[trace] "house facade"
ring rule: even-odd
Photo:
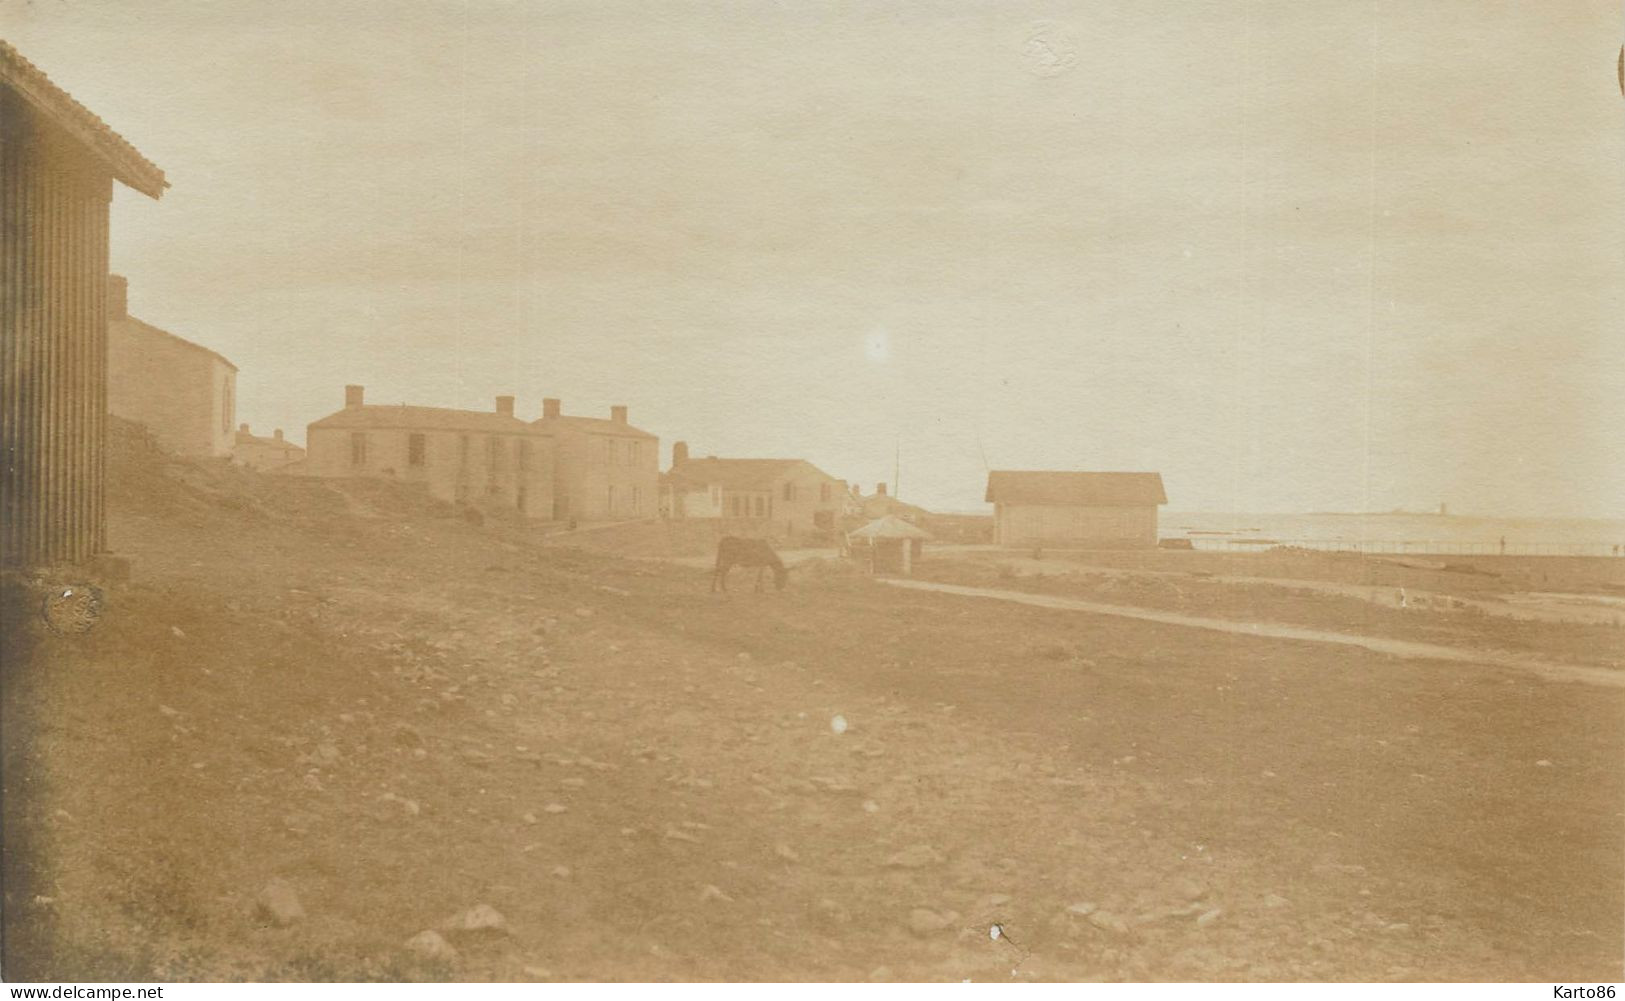
[[[365,404],[363,386],[346,386],[345,408],[308,425],[304,474],[328,477],[368,476],[424,485],[433,498],[496,510],[509,509],[529,518],[547,519],[553,514],[554,443],[544,431],[513,416],[513,396],[497,397],[493,412],[426,407]]]
[[[231,455],[236,441],[235,411],[237,367],[219,353],[137,319],[128,313],[127,282],[121,275],[108,276],[108,410],[112,414],[146,426],[166,451],[199,458]]]
[[[33,566],[85,562],[106,551],[105,458],[108,371],[107,328],[109,210],[115,181],[157,200],[167,186],[163,172],[8,44],[0,40],[0,304],[0,371],[3,375],[4,414],[0,422],[0,566]]]
[[[554,472],[551,500],[551,518],[568,521],[616,521],[656,517],[659,500],[658,437],[629,424],[627,406],[612,406],[609,419],[563,415],[561,400],[549,397],[543,401],[543,416],[529,426],[553,442]]]
[[[1160,473],[1146,472],[993,471],[989,475],[985,499],[994,505],[994,544],[1016,547],[1045,545],[1084,548],[1154,548],[1158,540],[1158,507],[1167,501]]]
[[[235,435],[233,450],[233,461],[246,467],[264,471],[284,469],[297,463],[305,457],[305,449],[286,440],[282,429],[276,428],[270,438],[251,433],[250,426],[245,423],[240,425]]]
[[[829,531],[837,526],[848,500],[847,485],[808,462],[796,459],[768,459],[690,458],[685,442],[674,446],[673,465],[662,481],[662,509],[671,519],[700,518],[753,520],[789,534]]]

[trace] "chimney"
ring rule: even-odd
[[[876,496],[884,497],[887,496],[887,485],[884,481],[876,484]]]
[[[672,457],[672,464],[674,467],[688,461],[689,457],[689,449],[687,441],[678,441],[673,444]]]
[[[515,398],[512,396],[498,396],[494,399],[496,404],[495,409],[497,414],[503,416],[512,417],[514,413],[514,402]]]
[[[360,385],[352,385],[345,386],[345,405],[346,409],[360,408],[364,405],[364,387]]]
[[[275,441],[280,442],[284,441],[284,434],[283,429],[276,428],[273,435]]]
[[[561,401],[556,398],[544,398],[543,403],[543,419],[549,419],[561,417]]]
[[[250,423],[241,423],[239,426],[239,432],[245,434],[250,434]]]
[[[628,408],[624,405],[611,406],[611,418],[613,422],[620,424],[626,424],[628,419]]]

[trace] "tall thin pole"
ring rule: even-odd
[[[896,452],[894,459],[894,468],[893,491],[894,498],[900,497],[900,434],[897,439]]]

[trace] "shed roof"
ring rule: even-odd
[[[756,491],[772,491],[784,476],[801,466],[832,481],[837,479],[803,459],[746,459],[706,457],[687,460],[673,466],[668,475],[674,484],[704,487],[718,485],[727,490]]]
[[[893,515],[886,515],[848,533],[848,537],[874,539],[931,539],[931,534]]]
[[[106,165],[112,175],[122,183],[155,199],[160,198],[168,184],[161,169],[148,160],[97,116],[50,80],[46,74],[24,57],[10,44],[0,39],[0,80],[40,113],[60,127]]]
[[[1166,504],[1167,500],[1160,474],[1153,472],[998,471],[991,471],[988,478],[985,501],[1008,504],[1033,504],[1063,506],[1137,506]]]
[[[517,418],[492,412],[470,411],[457,409],[398,405],[366,405],[358,407],[347,407],[311,423],[310,429],[396,429],[434,431],[476,431],[488,433],[526,434],[545,434],[540,428]]]
[[[116,325],[124,325],[125,329],[135,330],[171,340],[195,352],[211,357],[229,367],[234,371],[238,371],[238,367],[223,355],[216,351],[129,315],[113,317],[108,321],[110,333]]]

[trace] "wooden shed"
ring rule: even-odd
[[[167,185],[162,172],[5,42],[0,42],[0,369],[4,379],[0,437],[0,565],[29,566],[83,562],[105,550],[104,459],[107,399],[108,226],[114,180],[156,199]]]
[[[923,542],[931,538],[929,533],[893,515],[886,515],[846,534],[852,556],[873,573],[896,573],[907,577],[922,554]]]
[[[1157,508],[1168,501],[1159,472],[993,471],[989,475],[985,500],[995,505],[995,544],[1012,547],[1047,546],[1086,548],[1155,548],[1158,536]]]

